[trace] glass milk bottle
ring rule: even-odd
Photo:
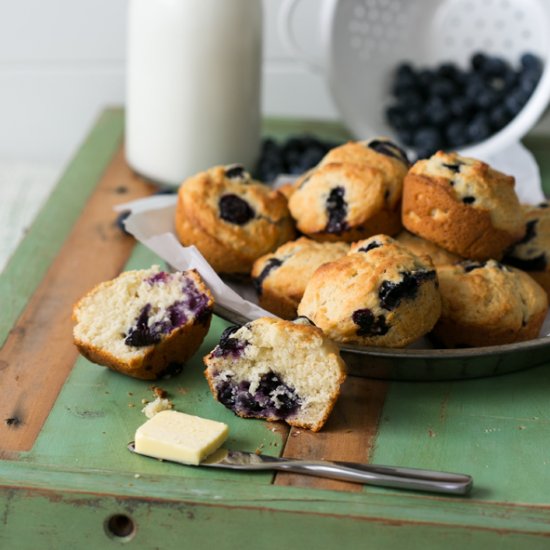
[[[241,163],[251,170],[260,150],[260,106],[262,39],[262,13],[261,0],[129,0],[128,25],[128,53],[126,103],[126,157],[129,164],[136,172],[151,180],[168,185],[179,185],[184,178],[215,165]]]

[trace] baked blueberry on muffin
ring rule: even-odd
[[[436,273],[430,258],[417,256],[388,236],[378,235],[353,244],[348,255],[318,268],[308,283],[297,312],[309,318],[332,339],[338,342],[387,347],[404,347],[430,331],[439,317],[441,306]]]
[[[442,299],[442,314],[433,331],[434,336],[447,347],[473,347],[499,345],[532,339],[537,337],[547,312],[548,304],[546,293],[530,276],[520,270],[506,266],[494,260],[487,261],[465,261],[455,265],[441,266],[437,268]]]
[[[326,338],[320,330],[304,319],[294,322],[271,318],[260,318],[240,327],[229,327],[223,334],[217,347],[204,358],[206,368],[205,375],[214,397],[238,416],[276,421],[282,420],[290,425],[319,431],[325,423],[340,393],[340,386],[345,378],[345,365],[335,344]]]
[[[338,242],[317,242],[308,238],[302,237],[294,241],[285,243],[274,252],[263,256],[255,262],[251,273],[260,304],[265,309],[285,319],[294,319],[297,314],[297,308],[301,299],[307,283],[317,268],[321,265],[345,255],[349,249],[349,244]]]
[[[462,157],[455,153],[445,153],[440,151],[430,158],[416,162],[409,171],[404,181],[402,215],[403,226],[411,232],[461,257],[480,260],[501,258],[505,249],[522,238],[525,232],[525,224],[517,196],[514,190],[514,178],[497,171],[479,160]]]
[[[344,241],[349,242],[380,233],[396,233],[401,227],[400,212],[393,200],[393,190],[387,183],[381,170],[369,166],[350,163],[335,163],[324,164],[311,172],[299,182],[289,201],[289,209],[300,231],[311,238],[321,241]]]
[[[177,236],[185,246],[195,245],[216,271],[222,273],[248,275],[253,263],[256,259],[294,237],[294,226],[287,207],[287,200],[282,194],[258,182],[253,181],[248,173],[239,164],[225,167],[219,166],[198,174],[184,181],[179,191],[175,222]]]
[[[368,166],[379,170],[382,174],[387,195],[386,200],[389,211],[393,210],[400,203],[404,178],[409,168],[409,163],[406,153],[388,138],[379,137],[368,140],[350,142],[330,150],[322,159],[320,166],[331,163],[355,164],[361,166]]]
[[[544,289],[550,295],[550,206],[548,202],[544,202],[536,206],[528,205],[522,206],[526,222],[526,232],[524,237],[507,250],[502,262],[528,272]]]
[[[113,280],[99,284],[86,295],[73,308],[73,318],[76,324],[73,331],[74,341],[80,352],[91,361],[136,378],[153,379],[178,373],[184,364],[198,349],[209,329],[213,305],[213,297],[196,270],[171,273],[160,271],[157,265],[150,269],[125,272]]]

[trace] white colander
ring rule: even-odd
[[[385,121],[384,112],[391,99],[389,91],[394,70],[400,62],[409,61],[418,67],[432,67],[444,61],[454,61],[465,68],[474,52],[480,51],[501,56],[517,67],[521,54],[530,51],[541,57],[545,64],[544,72],[535,91],[519,115],[505,127],[485,141],[460,149],[462,154],[484,159],[494,156],[515,145],[532,128],[547,106],[550,96],[550,0],[323,0],[320,16],[320,28],[323,50],[318,59],[312,59],[304,54],[293,28],[293,15],[300,0],[282,0],[279,24],[280,35],[288,50],[314,71],[322,71],[328,82],[335,103],[344,123],[358,140],[378,135],[391,135],[392,131]]]

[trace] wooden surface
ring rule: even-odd
[[[202,356],[213,348],[226,323],[216,318],[201,348],[178,377],[161,381],[177,409],[229,423],[229,447],[276,455],[371,462],[470,473],[476,482],[469,498],[455,498],[382,489],[289,474],[251,474],[179,466],[129,454],[125,446],[144,419],[141,401],[153,398],[150,382],[133,380],[92,364],[75,353],[70,336],[72,303],[91,286],[126,269],[145,267],[159,261],[153,254],[116,230],[111,205],[151,193],[155,189],[133,175],[125,164],[122,152],[122,112],[110,111],[103,116],[63,178],[27,236],[0,277],[1,318],[0,385],[2,389],[0,437],[0,547],[33,548],[100,548],[127,542],[137,548],[200,547],[238,548],[253,541],[262,548],[299,547],[333,548],[342,544],[374,547],[404,545],[408,548],[449,547],[546,548],[550,545],[549,497],[550,467],[550,372],[546,366],[495,378],[445,383],[394,383],[349,377],[327,427],[317,434],[260,421],[240,419],[212,399],[203,375]],[[113,535],[108,520],[118,513],[136,528],[129,537]],[[544,141],[536,140],[531,145],[541,156],[545,179],[550,174]],[[300,126],[280,123],[270,129],[278,135],[296,131]],[[320,126],[328,134],[334,129]]]

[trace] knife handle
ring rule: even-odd
[[[282,471],[311,475],[370,485],[448,494],[464,495],[469,493],[473,485],[473,479],[470,475],[434,471],[422,469],[368,465],[346,462],[314,461],[287,459],[270,462],[271,468]]]

